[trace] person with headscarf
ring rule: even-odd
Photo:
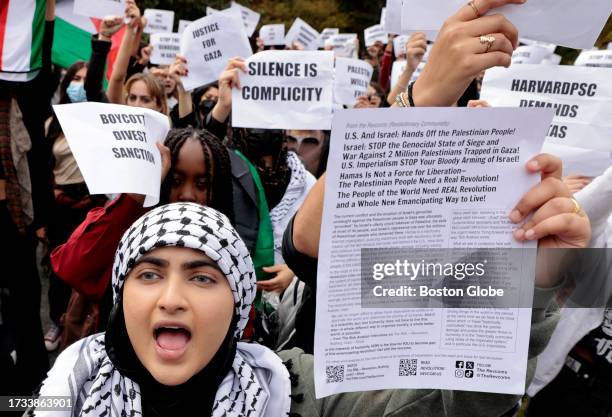
[[[339,394],[321,399],[315,399],[313,376],[313,357],[296,348],[276,354],[265,346],[240,342],[256,293],[256,280],[252,260],[244,243],[226,216],[211,208],[192,203],[175,203],[156,208],[138,219],[124,234],[119,243],[112,268],[113,307],[106,332],[90,336],[75,343],[62,353],[37,392],[41,397],[61,396],[71,401],[71,409],[63,412],[31,409],[26,415],[60,417],[93,415],[161,417],[198,414],[205,416],[327,416],[369,415],[392,416],[407,415],[500,416],[518,401],[519,396],[457,391],[425,390],[387,390]],[[550,306],[533,312],[529,356],[533,357],[546,345],[555,319]],[[543,290],[538,296],[550,299],[555,291]]]
[[[65,326],[67,330],[62,338],[62,347],[90,333],[92,329],[105,328],[105,319],[112,304],[109,287],[111,279],[110,264],[121,236],[132,223],[148,210],[143,207],[144,196],[122,194],[105,206],[91,209],[85,219],[74,231],[66,242],[56,248],[51,255],[51,263],[54,272],[78,293],[78,297],[72,296],[68,311],[77,310],[78,305],[90,310],[93,321],[88,330],[82,333],[81,318],[67,313]],[[175,202],[193,202],[218,209],[234,221],[234,198],[228,151],[213,135],[206,131],[187,128],[170,130],[165,142],[165,146],[161,146],[163,164],[160,199],[162,203]],[[244,237],[250,247],[254,247],[255,241],[248,239],[252,233],[248,230]],[[236,225],[242,231],[242,222]],[[99,313],[96,306],[102,308]]]

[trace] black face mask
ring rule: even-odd
[[[200,102],[199,107],[199,112],[203,119],[210,113],[216,104],[218,102],[215,100],[204,100]]]
[[[285,192],[290,179],[291,173],[287,163],[286,139],[283,131],[279,130],[257,129],[234,129],[233,146],[242,152],[256,168],[261,179],[269,208],[270,209],[274,208],[281,200]],[[267,166],[263,158],[267,156],[272,156],[272,164]]]

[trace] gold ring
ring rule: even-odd
[[[475,1],[469,1],[468,4],[473,10],[477,18],[481,17],[481,15],[479,11],[474,2]]]
[[[584,211],[582,209],[580,205],[576,199],[572,197],[572,198],[569,199],[574,203],[574,209],[572,213],[573,214],[579,214],[577,215],[582,216],[584,215]]]
[[[485,44],[487,45],[486,49],[484,53],[488,53],[494,43],[496,39],[494,36],[490,35],[484,35],[479,38],[481,44]]]

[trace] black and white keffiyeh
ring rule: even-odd
[[[171,246],[185,247],[201,251],[216,262],[227,278],[234,297],[237,322],[234,332],[236,338],[240,337],[248,321],[250,309],[256,293],[255,276],[251,259],[247,248],[225,216],[213,209],[192,203],[175,203],[156,208],[139,219],[124,235],[118,247],[113,268],[112,286],[115,304],[121,300],[122,287],[128,273],[142,255],[158,247]],[[143,410],[139,385],[120,373],[107,354],[104,333],[91,336],[72,345],[60,355],[40,390],[40,396],[62,395],[71,397],[73,404],[73,410],[62,413],[34,410],[36,416],[105,416],[141,416]],[[288,372],[279,357],[266,347],[238,342],[231,368],[217,389],[211,416],[271,416],[285,416],[289,411],[291,390]]]
[[[278,224],[287,216],[289,211],[294,209],[294,205],[298,198],[304,193],[304,189],[306,182],[306,169],[298,157],[294,152],[287,152],[287,163],[291,173],[290,181],[284,194],[280,202],[271,210],[270,215],[271,221],[273,225]]]

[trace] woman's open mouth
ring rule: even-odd
[[[156,350],[159,356],[164,360],[178,360],[183,356],[191,339],[191,332],[186,328],[181,325],[177,325],[161,324],[163,325],[156,326],[153,333],[156,343]]]

